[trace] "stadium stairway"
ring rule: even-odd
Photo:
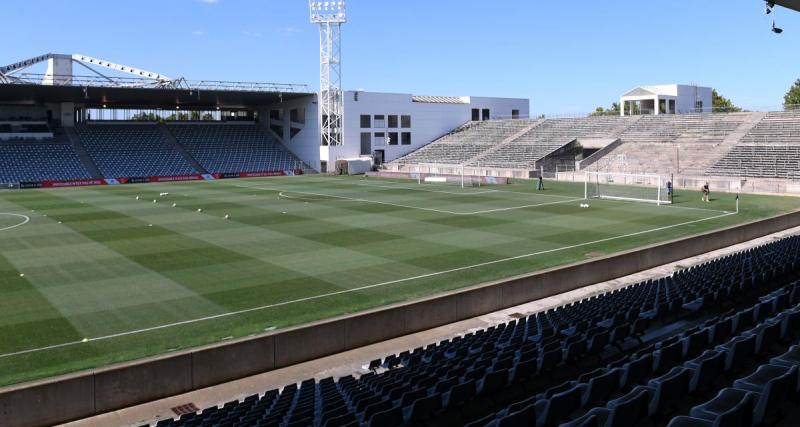
[[[490,155],[496,151],[518,139],[530,131],[536,128],[546,121],[544,118],[540,118],[517,132],[504,139],[490,148],[475,156],[465,162],[468,165],[480,165],[480,160]]]
[[[764,117],[764,113],[731,113],[714,115],[707,119],[703,116],[695,115],[655,118],[651,116],[641,116],[640,124],[631,128],[621,135],[622,143],[594,162],[589,169],[600,171],[638,173],[680,173],[684,175],[703,175],[709,167],[723,157],[741,141]]]
[[[165,138],[182,157],[197,171],[202,174],[207,174],[209,173],[188,151],[176,138],[164,123],[158,123],[157,126],[164,136]]]
[[[100,179],[104,178],[101,172],[95,163],[89,155],[84,145],[80,141],[80,139],[72,128],[61,128],[83,165],[94,179]],[[57,128],[54,132],[59,132]]]
[[[788,425],[785,415],[797,407],[799,388],[800,298],[800,237],[794,236],[729,255],[657,279],[649,280],[539,313],[376,360],[370,363],[371,373],[356,377],[312,379],[172,419],[158,421],[157,426],[251,425],[288,427],[303,426],[389,426],[412,425],[443,426],[621,426],[734,426]]]

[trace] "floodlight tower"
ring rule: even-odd
[[[319,119],[322,138],[322,145],[341,145],[343,141],[342,129],[343,99],[341,85],[341,25],[346,22],[345,1],[310,1],[309,2],[311,23],[318,24],[320,32],[320,66]]]

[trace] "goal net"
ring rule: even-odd
[[[585,174],[585,199],[589,198],[645,202],[660,204],[668,204],[672,201],[667,188],[668,178],[651,174],[633,174],[602,172],[587,172]]]
[[[476,187],[481,186],[482,180],[481,176],[466,175],[462,165],[434,165],[420,164],[415,167],[414,177],[418,184],[428,184],[455,185],[463,187]]]

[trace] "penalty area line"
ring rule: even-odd
[[[0,359],[74,346],[87,343],[102,341],[133,335],[223,318],[279,307],[341,295],[376,288],[464,271],[473,269],[562,251],[655,232],[725,217],[736,214],[734,211],[724,214],[636,232],[618,236],[611,237],[524,254],[445,270],[348,289],[320,294],[241,310],[233,311],[145,328],[128,331],[77,341],[68,342],[35,348],[0,354]]]
[[[236,187],[267,191],[279,192],[279,197],[292,198],[285,193],[291,193],[321,197],[325,197],[356,202],[370,203],[419,210],[435,212],[444,214],[464,216],[491,213],[542,206],[567,203],[571,203],[580,200],[584,200],[581,198],[574,198],[552,202],[539,203],[484,210],[469,212],[457,212],[445,210],[387,202],[329,194],[288,190],[284,190],[266,187],[262,187],[242,186],[238,185]]]

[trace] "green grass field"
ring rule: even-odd
[[[358,311],[709,230],[797,209],[800,199],[743,195],[740,214],[734,214],[734,194],[715,194],[711,204],[701,203],[698,192],[678,192],[675,205],[661,207],[645,203],[593,200],[589,209],[581,209],[582,184],[550,183],[544,192],[536,192],[531,184],[471,188],[369,179],[310,176],[298,177],[0,192],[0,384],[9,384],[162,353]]]

